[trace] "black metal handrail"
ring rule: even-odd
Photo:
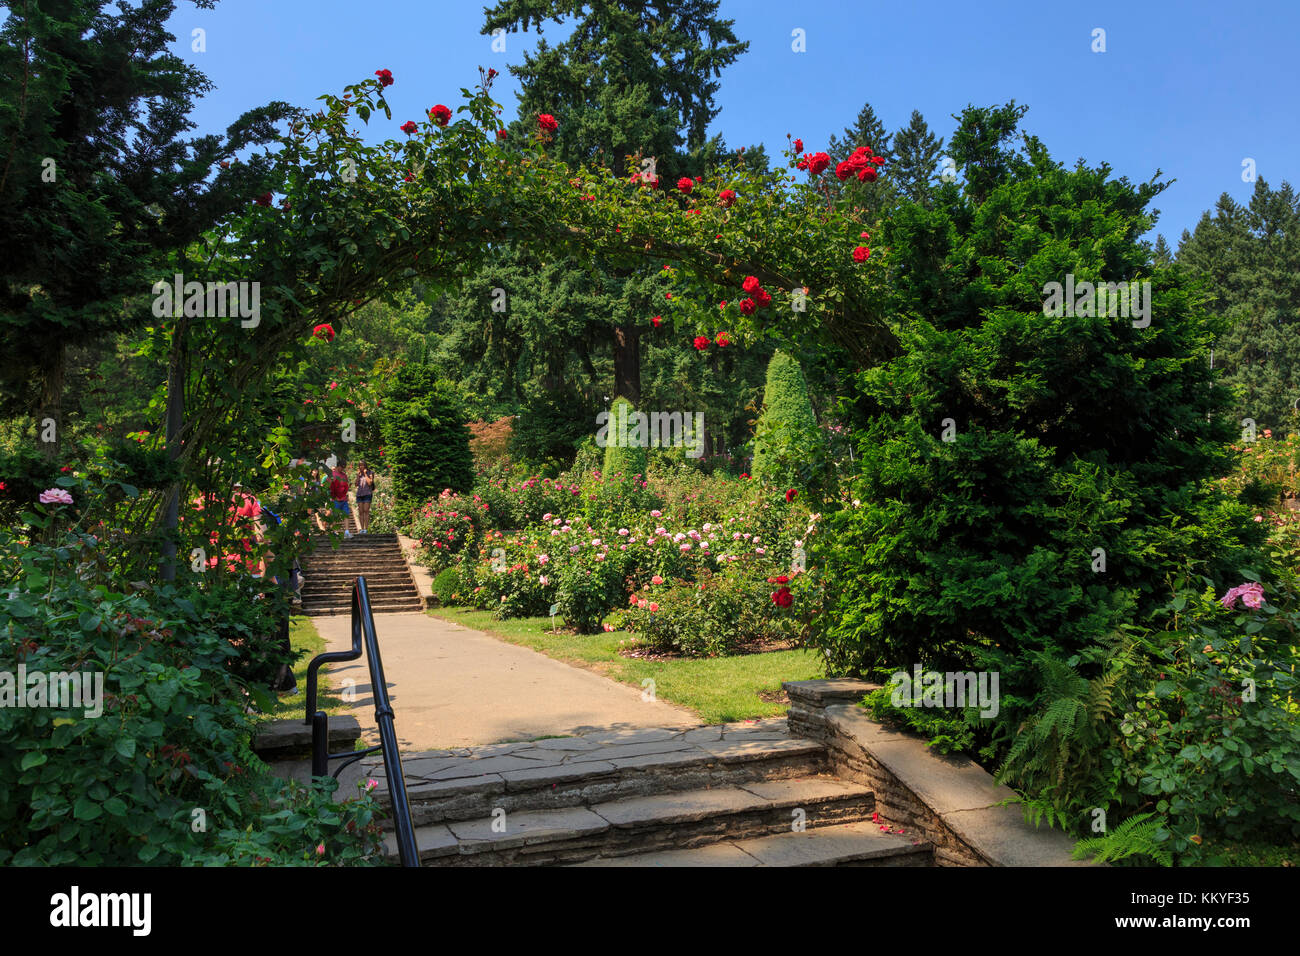
[[[350,651],[325,652],[314,657],[307,668],[306,722],[312,725],[312,777],[327,776],[329,759],[345,760],[334,773],[335,778],[348,765],[375,751],[382,751],[401,864],[405,867],[419,867],[419,857],[394,727],[394,713],[388,696],[365,576],[358,576],[352,592],[351,613],[352,647]],[[319,669],[322,664],[355,660],[361,656],[363,641],[369,667],[380,745],[362,751],[328,754],[328,714],[316,708]]]

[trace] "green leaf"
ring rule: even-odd
[[[108,813],[113,816],[121,817],[126,815],[127,811],[127,807],[124,801],[118,797],[110,797],[103,805],[103,809]]]
[[[20,765],[20,770],[24,771],[31,768],[45,764],[48,759],[47,754],[37,751],[32,751],[25,754],[22,759]]]
[[[117,737],[114,741],[114,749],[123,757],[130,759],[134,757],[136,750],[136,741],[134,737]]]
[[[1157,697],[1162,698],[1170,697],[1177,689],[1177,685],[1171,681],[1160,681],[1155,686],[1155,693]]]
[[[80,820],[94,820],[101,816],[103,812],[103,807],[83,795],[77,799],[74,805],[74,818]]]

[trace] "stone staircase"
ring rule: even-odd
[[[354,529],[352,538],[343,540],[337,549],[332,547],[327,536],[312,536],[312,551],[300,560],[303,572],[302,612],[309,615],[350,614],[352,588],[358,574],[366,577],[373,612],[421,611],[424,605],[401,551],[396,534],[358,534]]]
[[[422,865],[746,866],[837,865],[933,866],[932,847],[919,836],[872,818],[877,806],[872,789],[831,775],[824,744],[791,736],[783,718],[688,729],[604,730],[582,735],[404,755],[403,766]],[[364,759],[365,773],[379,781],[378,799],[389,800],[380,757]],[[390,831],[387,851],[396,860],[396,843]]]

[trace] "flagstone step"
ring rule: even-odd
[[[790,737],[783,718],[703,727],[605,731],[577,736],[403,755],[402,762],[414,822],[419,825],[489,816],[496,808],[510,812],[576,807],[609,800],[669,792],[811,776],[825,771],[825,748],[817,742]],[[382,778],[382,761],[376,756],[363,761],[371,777]],[[386,780],[375,795],[387,805]]]
[[[401,601],[385,602],[372,602],[371,609],[373,613],[399,613],[418,612],[424,610],[423,602],[418,599],[402,599]],[[351,613],[351,604],[307,606],[305,601],[300,612],[306,616],[323,616],[346,615]]]
[[[483,818],[425,825],[415,830],[421,860],[435,865],[552,865],[659,850],[689,848],[726,840],[745,839],[790,831],[791,827],[814,828],[868,819],[875,805],[871,789],[827,775],[797,779],[751,782],[740,785],[663,793],[608,801],[581,807],[511,812],[500,809]],[[396,857],[396,840],[391,833],[386,839],[387,854]]]
[[[750,867],[773,866],[933,866],[933,848],[917,835],[883,831],[880,825],[866,820],[739,840],[730,840],[688,849],[676,849],[609,857],[597,857],[574,865],[582,867]]]

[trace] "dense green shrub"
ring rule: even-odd
[[[858,375],[857,433],[861,472],[849,495],[862,504],[835,513],[821,553],[830,596],[816,639],[834,673],[863,672],[874,666],[964,669],[972,665],[1000,672],[1005,705],[981,739],[1009,740],[1044,686],[1036,653],[1067,661],[1122,627],[1159,622],[1166,577],[1185,562],[1219,583],[1251,563],[1264,534],[1248,509],[1210,485],[1231,466],[1226,443],[1234,435],[1207,360],[1214,329],[1184,274],[1154,265],[1141,237],[1153,221],[1144,208],[1162,187],[1111,179],[1107,168],[1064,168],[1030,138],[1022,155],[1005,149],[987,129],[1013,129],[1019,111],[968,111],[956,139],[958,164],[980,172],[969,183],[943,185],[930,206],[904,205],[881,227],[890,265],[899,346],[891,359]],[[1045,288],[1070,282],[1150,281],[1151,318],[1045,313]]]
[[[391,471],[394,493],[399,503],[425,502],[445,490],[466,491],[473,485],[473,458],[469,443],[470,435],[453,386],[438,376],[435,370],[427,366],[407,365],[398,370],[390,383],[381,407],[380,424],[385,446],[385,461]]]
[[[514,420],[508,448],[511,458],[536,470],[570,468],[579,445],[593,434],[594,412],[589,412],[580,396],[572,392],[534,394],[522,407]]]
[[[756,426],[752,470],[753,478],[785,487],[793,486],[804,489],[821,484],[826,448],[809,399],[806,380],[798,361],[783,350],[773,354],[768,366],[763,410]]]
[[[267,646],[276,611],[244,575],[216,577],[202,591],[188,584],[120,588],[97,582],[101,540],[66,526],[71,514],[51,505],[49,516],[31,515],[30,523],[42,540],[24,545],[0,528],[0,576],[8,589],[0,609],[0,672],[54,674],[88,674],[91,688],[103,680],[100,700],[59,700],[56,705],[0,705],[0,865],[204,865],[378,861],[382,858],[376,804],[369,795],[339,804],[332,799],[333,781],[307,789],[274,776],[248,748],[255,718],[246,711],[250,699],[270,703],[260,684],[279,661]]]
[[[455,567],[446,567],[436,575],[432,583],[432,591],[442,606],[453,606],[460,603],[459,596],[461,585],[459,569]]]
[[[772,601],[773,585],[758,577],[746,565],[732,564],[718,572],[704,571],[696,582],[670,581],[658,586],[652,585],[633,595],[633,601],[625,615],[626,625],[637,633],[642,643],[651,649],[693,656],[710,657],[730,653],[749,643],[778,636],[784,632],[784,622],[793,618],[792,608],[780,608]]]

